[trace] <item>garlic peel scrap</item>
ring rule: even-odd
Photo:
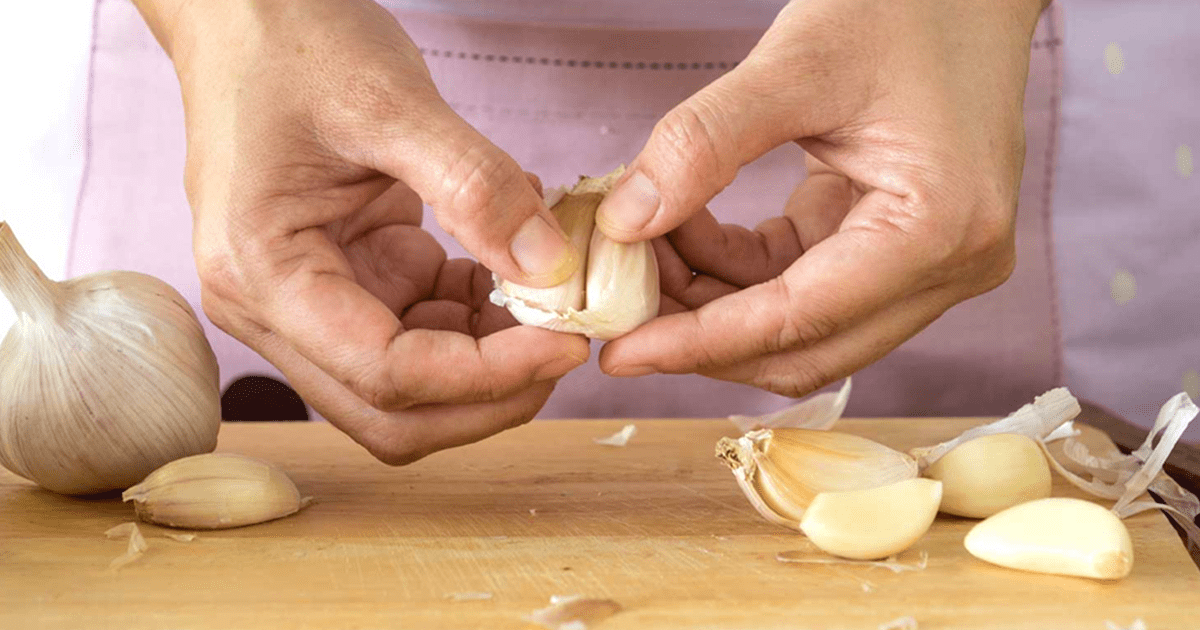
[[[622,611],[622,606],[614,600],[584,598],[580,596],[552,596],[549,606],[532,612],[528,617],[529,621],[550,630],[585,630]]]
[[[918,630],[919,626],[917,620],[911,616],[904,616],[878,626],[878,630]]]
[[[636,435],[637,431],[637,427],[632,424],[627,424],[619,431],[610,436],[602,438],[593,438],[594,442],[601,445],[617,447],[623,447],[627,445],[630,439]]]
[[[546,201],[576,250],[585,254],[585,263],[562,284],[548,288],[525,287],[494,276],[495,288],[488,296],[491,302],[507,309],[520,323],[605,340],[616,339],[657,315],[660,297],[657,260],[650,241],[626,244],[611,240],[595,227],[595,215],[601,201],[624,171],[623,166],[601,178],[583,178],[568,192],[560,196],[557,191],[546,195]]]
[[[148,544],[135,523],[126,523],[108,530],[109,537],[119,537],[111,535],[119,531],[128,533],[128,541],[125,553],[112,560],[109,565],[110,571],[116,571],[139,559],[148,548]]]
[[[856,560],[821,554],[817,555],[811,552],[798,550],[781,552],[776,555],[776,561],[785,563],[828,565],[842,565],[859,566],[869,568],[884,568],[894,573],[925,570],[928,566],[929,554],[925,551],[921,551],[916,562],[903,562],[895,555],[890,556],[883,560]]]
[[[759,416],[732,415],[728,418],[740,431],[745,432],[758,429],[777,428],[801,428],[819,430],[831,429],[841,417],[847,405],[851,390],[851,378],[847,377],[838,392],[825,392],[814,395],[796,404],[775,412]]]
[[[1200,511],[1200,500],[1161,471],[1165,461],[1189,424],[1200,414],[1200,410],[1185,392],[1181,392],[1166,401],[1160,409],[1153,426],[1141,446],[1129,455],[1096,456],[1081,442],[1069,437],[1063,445],[1063,456],[1068,462],[1057,461],[1043,443],[1043,448],[1054,469],[1075,486],[1095,496],[1117,501],[1112,509],[1119,517],[1124,518],[1148,509],[1161,509],[1185,531],[1190,546],[1200,545],[1200,530],[1194,522]],[[1148,490],[1155,491],[1167,505],[1137,500]],[[1092,479],[1087,479],[1067,468],[1069,462],[1089,474]]]
[[[970,429],[953,439],[934,446],[911,449],[910,454],[916,457],[921,470],[925,470],[930,465],[960,444],[985,435],[1005,433],[1014,433],[1041,440],[1065,422],[1072,419],[1082,411],[1076,398],[1064,386],[1051,390],[1035,398],[1034,403],[1027,404],[1008,416],[998,421]]]

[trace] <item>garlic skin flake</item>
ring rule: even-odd
[[[626,244],[611,240],[595,227],[596,211],[604,197],[624,171],[623,166],[601,178],[583,177],[570,192],[551,191],[546,194],[546,202],[577,251],[584,255],[586,262],[566,281],[554,287],[538,289],[522,286],[494,276],[496,288],[488,295],[491,302],[507,309],[520,323],[562,332],[581,334],[601,340],[611,340],[628,333],[658,314],[660,297],[657,258],[649,241]]]
[[[926,477],[944,482],[941,512],[971,518],[984,518],[1018,504],[1050,496],[1052,484],[1050,468],[1038,442],[1026,436],[1017,434],[995,434],[979,437],[961,444],[933,463],[924,472]]]
[[[813,499],[800,522],[800,529],[819,549],[840,557],[861,560],[875,560],[891,556],[909,548],[927,532],[935,519],[942,496],[942,483],[931,479],[915,478],[876,488],[841,492],[823,492]]]
[[[800,529],[800,522],[811,501],[820,493],[874,488],[917,477],[917,465],[912,457],[866,438],[832,431],[782,428],[752,431],[737,439],[723,438],[718,442],[716,455],[731,468],[740,488],[760,514],[769,521],[794,529]]]
[[[1001,512],[979,523],[969,532],[964,541],[966,549],[977,558],[1005,567],[1027,571],[1110,580],[1120,579],[1128,575],[1132,569],[1134,557],[1130,534],[1122,521],[1111,511],[1089,501],[1071,498],[1046,498],[1018,505]]]
[[[95,273],[61,282],[49,280],[20,246],[8,225],[0,221],[0,291],[11,301],[18,319],[0,344],[0,465],[54,492],[82,496],[131,486],[162,465],[178,458],[214,450],[220,423],[218,364],[194,311],[177,291],[157,278],[129,271]]]
[[[309,504],[300,495],[295,485],[283,472],[259,460],[231,453],[213,453],[184,458],[170,463],[153,472],[141,483],[125,491],[122,496],[124,501],[134,501],[137,516],[146,521],[172,527],[194,529],[224,529],[260,523],[290,515]]]

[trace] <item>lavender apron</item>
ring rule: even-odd
[[[657,120],[673,106],[743,59],[760,34],[754,30],[623,30],[506,23],[425,13],[397,12],[399,20],[421,48],[441,93],[470,123],[548,184],[566,183],[580,174],[603,173],[635,156]],[[1001,288],[960,305],[884,359],[856,374],[849,414],[879,416],[1001,414],[1063,381],[1050,229],[1060,60],[1057,10],[1044,14],[1035,34],[1026,100],[1027,151],[1018,217],[1018,263],[1010,280]],[[68,274],[113,268],[134,269],[159,276],[177,287],[199,311],[199,282],[191,255],[190,216],[182,184],[185,151],[182,107],[172,67],[130,3],[124,0],[98,0],[88,110],[87,161],[69,254]],[[617,379],[604,376],[596,366],[594,345],[593,361],[565,377],[539,417],[708,417],[773,410],[788,400],[745,386],[688,375]],[[710,207],[724,221],[752,225],[779,212],[793,187],[803,176],[801,151],[788,145],[750,165]],[[205,320],[205,326],[221,364],[223,385],[245,374],[281,375],[270,364]],[[428,218],[426,224],[453,257],[466,253]]]

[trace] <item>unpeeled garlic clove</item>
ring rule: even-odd
[[[737,439],[723,438],[717,443],[717,456],[731,468],[740,488],[760,514],[772,522],[797,529],[811,501],[820,493],[873,488],[917,477],[917,465],[912,457],[866,438],[839,432],[784,428],[752,431]]]
[[[657,259],[649,241],[626,244],[611,240],[595,227],[596,209],[625,169],[619,168],[601,178],[584,178],[567,193],[561,190],[547,191],[547,204],[577,251],[584,255],[585,263],[565,282],[550,288],[529,288],[495,277],[496,289],[488,296],[492,302],[506,308],[520,323],[605,340],[616,339],[657,315],[660,298]]]
[[[1123,578],[1131,572],[1134,558],[1131,537],[1123,522],[1109,510],[1092,502],[1073,498],[1046,498],[1018,505],[998,513],[979,523],[969,532],[964,541],[966,549],[977,558],[1005,567],[1027,571],[1111,580]]]
[[[820,493],[810,503],[800,522],[800,529],[819,548],[834,555],[857,560],[874,560],[891,556],[907,549],[928,531],[936,516],[942,496],[942,482],[919,478],[912,478],[884,486],[860,490]]]
[[[962,443],[933,463],[924,471],[925,476],[944,482],[941,512],[972,518],[985,518],[1012,506],[1050,496],[1052,484],[1049,466],[1038,443],[1029,437],[1017,434],[995,434],[984,436]]]
[[[231,453],[213,453],[183,458],[170,463],[154,471],[141,482],[122,493],[123,501],[134,501],[137,516],[143,520],[173,527],[197,529],[223,529],[260,523],[293,514],[306,505],[292,481],[281,471],[262,461]]]

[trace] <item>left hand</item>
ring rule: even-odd
[[[598,225],[610,238],[630,242],[668,235],[655,241],[662,272],[668,314],[607,345],[599,356],[602,369],[613,376],[692,372],[753,385],[784,395],[801,396],[876,361],[929,324],[951,306],[1000,285],[1015,267],[1014,222],[1024,154],[1023,101],[1032,33],[1043,3],[1039,0],[921,0],[899,3],[888,0],[792,0],[743,63],[671,111],[659,124],[624,178],[599,209]],[[735,178],[738,168],[776,147],[794,140],[808,153],[808,178],[794,191],[781,216],[763,223],[755,230],[719,225],[704,205]]]

